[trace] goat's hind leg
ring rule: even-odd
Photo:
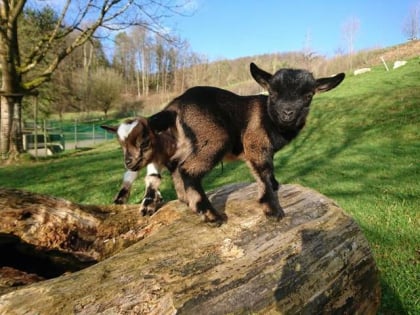
[[[220,225],[227,220],[226,214],[221,214],[216,211],[208,199],[205,193],[201,183],[202,178],[220,161],[221,161],[227,150],[229,145],[229,137],[227,131],[222,127],[211,124],[207,124],[207,128],[201,124],[189,126],[191,128],[183,131],[189,136],[185,137],[186,147],[189,148],[196,146],[196,150],[192,150],[180,151],[176,159],[181,162],[177,163],[178,180],[183,185],[177,189],[178,196],[182,195],[191,209],[199,214],[203,216],[204,221],[216,225]],[[197,140],[197,142],[190,140],[193,134]],[[211,129],[211,135],[208,134]],[[174,182],[177,187],[175,180],[174,176]]]
[[[201,178],[196,178],[180,173],[184,184],[185,190],[185,194],[189,207],[195,212],[202,216],[203,221],[209,223],[213,225],[219,226],[228,219],[225,213],[221,214],[216,210],[214,208],[207,197],[201,184]]]
[[[178,200],[180,201],[188,204],[188,200],[186,195],[184,183],[181,175],[178,168],[175,166],[175,167],[170,169],[173,182],[174,186],[177,196]]]

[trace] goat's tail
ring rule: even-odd
[[[171,127],[175,126],[176,116],[176,112],[167,110],[163,110],[163,111],[157,113],[148,118],[148,122],[151,129],[155,132],[160,132],[165,130]]]

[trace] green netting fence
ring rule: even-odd
[[[113,136],[101,128],[100,129],[101,121],[94,121],[84,122],[75,120],[71,122],[67,121],[42,120],[36,123],[33,121],[24,121],[23,135],[24,149],[28,151],[33,150],[37,151],[40,150],[40,154],[43,154],[42,150],[49,150],[48,155],[56,153],[61,151],[82,148],[91,147],[101,142],[109,140],[113,138]]]

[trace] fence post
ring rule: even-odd
[[[44,118],[43,123],[43,127],[44,143],[45,157],[49,156],[48,155],[47,140],[47,134],[46,121]]]
[[[74,137],[75,145],[75,149],[77,149],[77,119],[75,119],[74,126]]]
[[[34,99],[34,137],[35,156],[35,159],[38,160],[38,141],[37,136],[38,138],[37,122],[38,116],[37,118],[38,108],[38,99],[36,96]]]
[[[95,145],[95,124],[92,125],[93,127],[92,131],[93,145]]]
[[[389,71],[389,69],[382,55],[380,58],[382,62],[383,63],[385,68],[386,68],[386,71]]]

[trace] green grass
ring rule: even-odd
[[[419,178],[420,134],[420,58],[410,60],[405,67],[387,72],[381,67],[374,68],[372,72],[355,77],[350,74],[336,90],[318,96],[314,99],[308,123],[301,135],[285,149],[277,153],[275,159],[276,174],[279,181],[285,183],[298,183],[315,189],[332,198],[359,223],[369,241],[381,274],[382,292],[382,303],[380,314],[420,314],[420,191]],[[110,202],[119,188],[123,171],[122,155],[116,143],[112,141],[88,151],[68,153],[61,158],[35,162],[23,162],[19,165],[0,168],[0,186],[19,188],[61,197],[77,202],[97,204]],[[244,163],[236,162],[217,167],[205,180],[205,188],[209,190],[231,182],[253,181]],[[166,175],[161,190],[167,200],[175,197],[170,178]],[[140,179],[135,185],[131,202],[138,202],[143,192],[143,183]]]

